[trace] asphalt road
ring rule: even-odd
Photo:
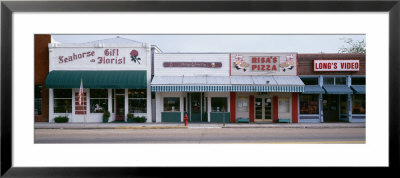
[[[207,144],[223,144],[230,143],[234,144],[241,143],[255,144],[259,143],[274,144],[326,144],[361,144],[365,143],[365,128],[180,128],[178,129],[35,129],[35,143],[150,143],[162,143]]]

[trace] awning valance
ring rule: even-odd
[[[324,90],[325,88],[326,94],[353,94],[353,92],[350,88],[345,85],[327,85],[323,86]]]
[[[324,94],[325,92],[325,91],[321,86],[317,85],[305,85],[303,94]]]
[[[146,71],[134,71],[130,70],[118,71],[74,71],[59,70],[55,71],[51,71],[48,75],[46,79],[46,88],[80,88],[80,82],[82,78],[84,88],[111,88],[120,89],[124,88],[139,89],[143,89],[147,88],[147,76]]]
[[[153,92],[218,92],[228,92],[232,91],[237,92],[304,92],[304,84],[298,76],[155,76],[152,81],[151,88]]]
[[[365,94],[366,92],[366,90],[365,85],[352,85],[351,87],[353,90],[355,94]]]

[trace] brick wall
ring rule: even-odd
[[[49,113],[48,109],[49,105],[49,93],[47,88],[45,88],[45,81],[47,76],[49,72],[49,58],[48,43],[51,43],[51,35],[43,34],[39,34],[41,35],[34,35],[34,81],[35,85],[42,85],[42,114],[40,115],[36,115],[34,116],[35,122],[48,122],[49,120]]]
[[[350,54],[337,53],[333,54],[298,54],[298,75],[365,75],[365,69],[366,61],[365,54]],[[314,72],[313,69],[313,60],[317,60],[319,59],[323,59],[342,60],[349,60],[353,59],[360,60],[360,70],[356,72],[342,72],[344,71],[338,72]]]

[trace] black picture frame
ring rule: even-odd
[[[221,11],[230,12],[240,11],[243,12],[281,12],[281,11],[292,12],[389,12],[389,18],[389,95],[389,147],[389,168],[364,169],[356,173],[365,174],[372,170],[393,171],[399,167],[399,115],[400,105],[397,103],[400,99],[399,91],[400,53],[400,38],[399,34],[400,30],[400,0],[390,1],[302,1],[1,1],[1,8],[1,127],[1,176],[10,177],[134,177],[155,176],[160,177],[164,177],[168,175],[205,175],[209,175],[213,169],[206,171],[193,168],[187,168],[183,170],[176,168],[150,168],[110,167],[106,168],[86,167],[51,168],[21,168],[12,166],[12,67],[12,22],[13,12],[120,12],[143,11],[180,12],[190,11],[211,12]],[[217,171],[226,174],[230,174],[242,171],[242,169],[235,168],[228,170],[223,169]],[[293,174],[310,173],[304,176],[311,175],[310,169],[297,169]],[[328,175],[339,175],[348,173],[338,172],[330,170]],[[264,171],[259,169],[251,169],[252,174],[258,173]],[[346,171],[351,171],[354,169],[346,169]],[[281,169],[280,172],[284,172],[289,173]]]

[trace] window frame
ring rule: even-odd
[[[129,89],[128,90],[128,113],[147,113],[147,89]],[[131,103],[129,102],[135,100],[139,100],[143,101],[144,99],[144,103],[145,105],[142,111],[146,111],[144,112],[134,112],[134,110],[131,110],[130,104]],[[145,91],[144,92],[144,97],[134,97],[133,98],[134,94],[129,94],[130,92],[134,92],[139,90],[141,93],[141,90]]]
[[[73,98],[72,93],[73,95],[72,89],[53,89],[53,113],[70,113],[72,114],[72,100]],[[70,100],[71,105],[70,106],[71,109],[70,110],[66,109],[68,110],[65,110],[70,112],[56,112],[55,109],[56,103],[55,105],[56,101],[57,100]],[[57,98],[55,93],[56,93],[57,90],[70,90],[71,93],[69,98],[61,97],[62,98]]]
[[[211,104],[210,102],[211,106],[211,112],[228,112],[228,98],[226,97],[211,97],[210,100],[211,98]],[[225,109],[226,110],[222,111],[222,108],[220,108],[220,111],[218,111],[214,110],[213,103],[213,99],[225,99],[225,103],[224,107],[225,105]]]
[[[180,101],[180,97],[163,97],[163,112],[180,112],[180,103],[181,105]],[[166,110],[166,103],[169,103],[165,101],[168,101],[168,99],[176,99],[178,108],[175,108],[173,111],[171,106],[171,110]]]
[[[90,89],[90,113],[104,113],[104,111],[108,111],[108,89]],[[103,109],[101,112],[93,112],[92,109],[92,104],[95,103],[91,101],[94,100],[106,100],[106,107],[104,108]],[[105,90],[107,94],[106,98],[94,98],[93,99],[92,94],[94,90]]]

